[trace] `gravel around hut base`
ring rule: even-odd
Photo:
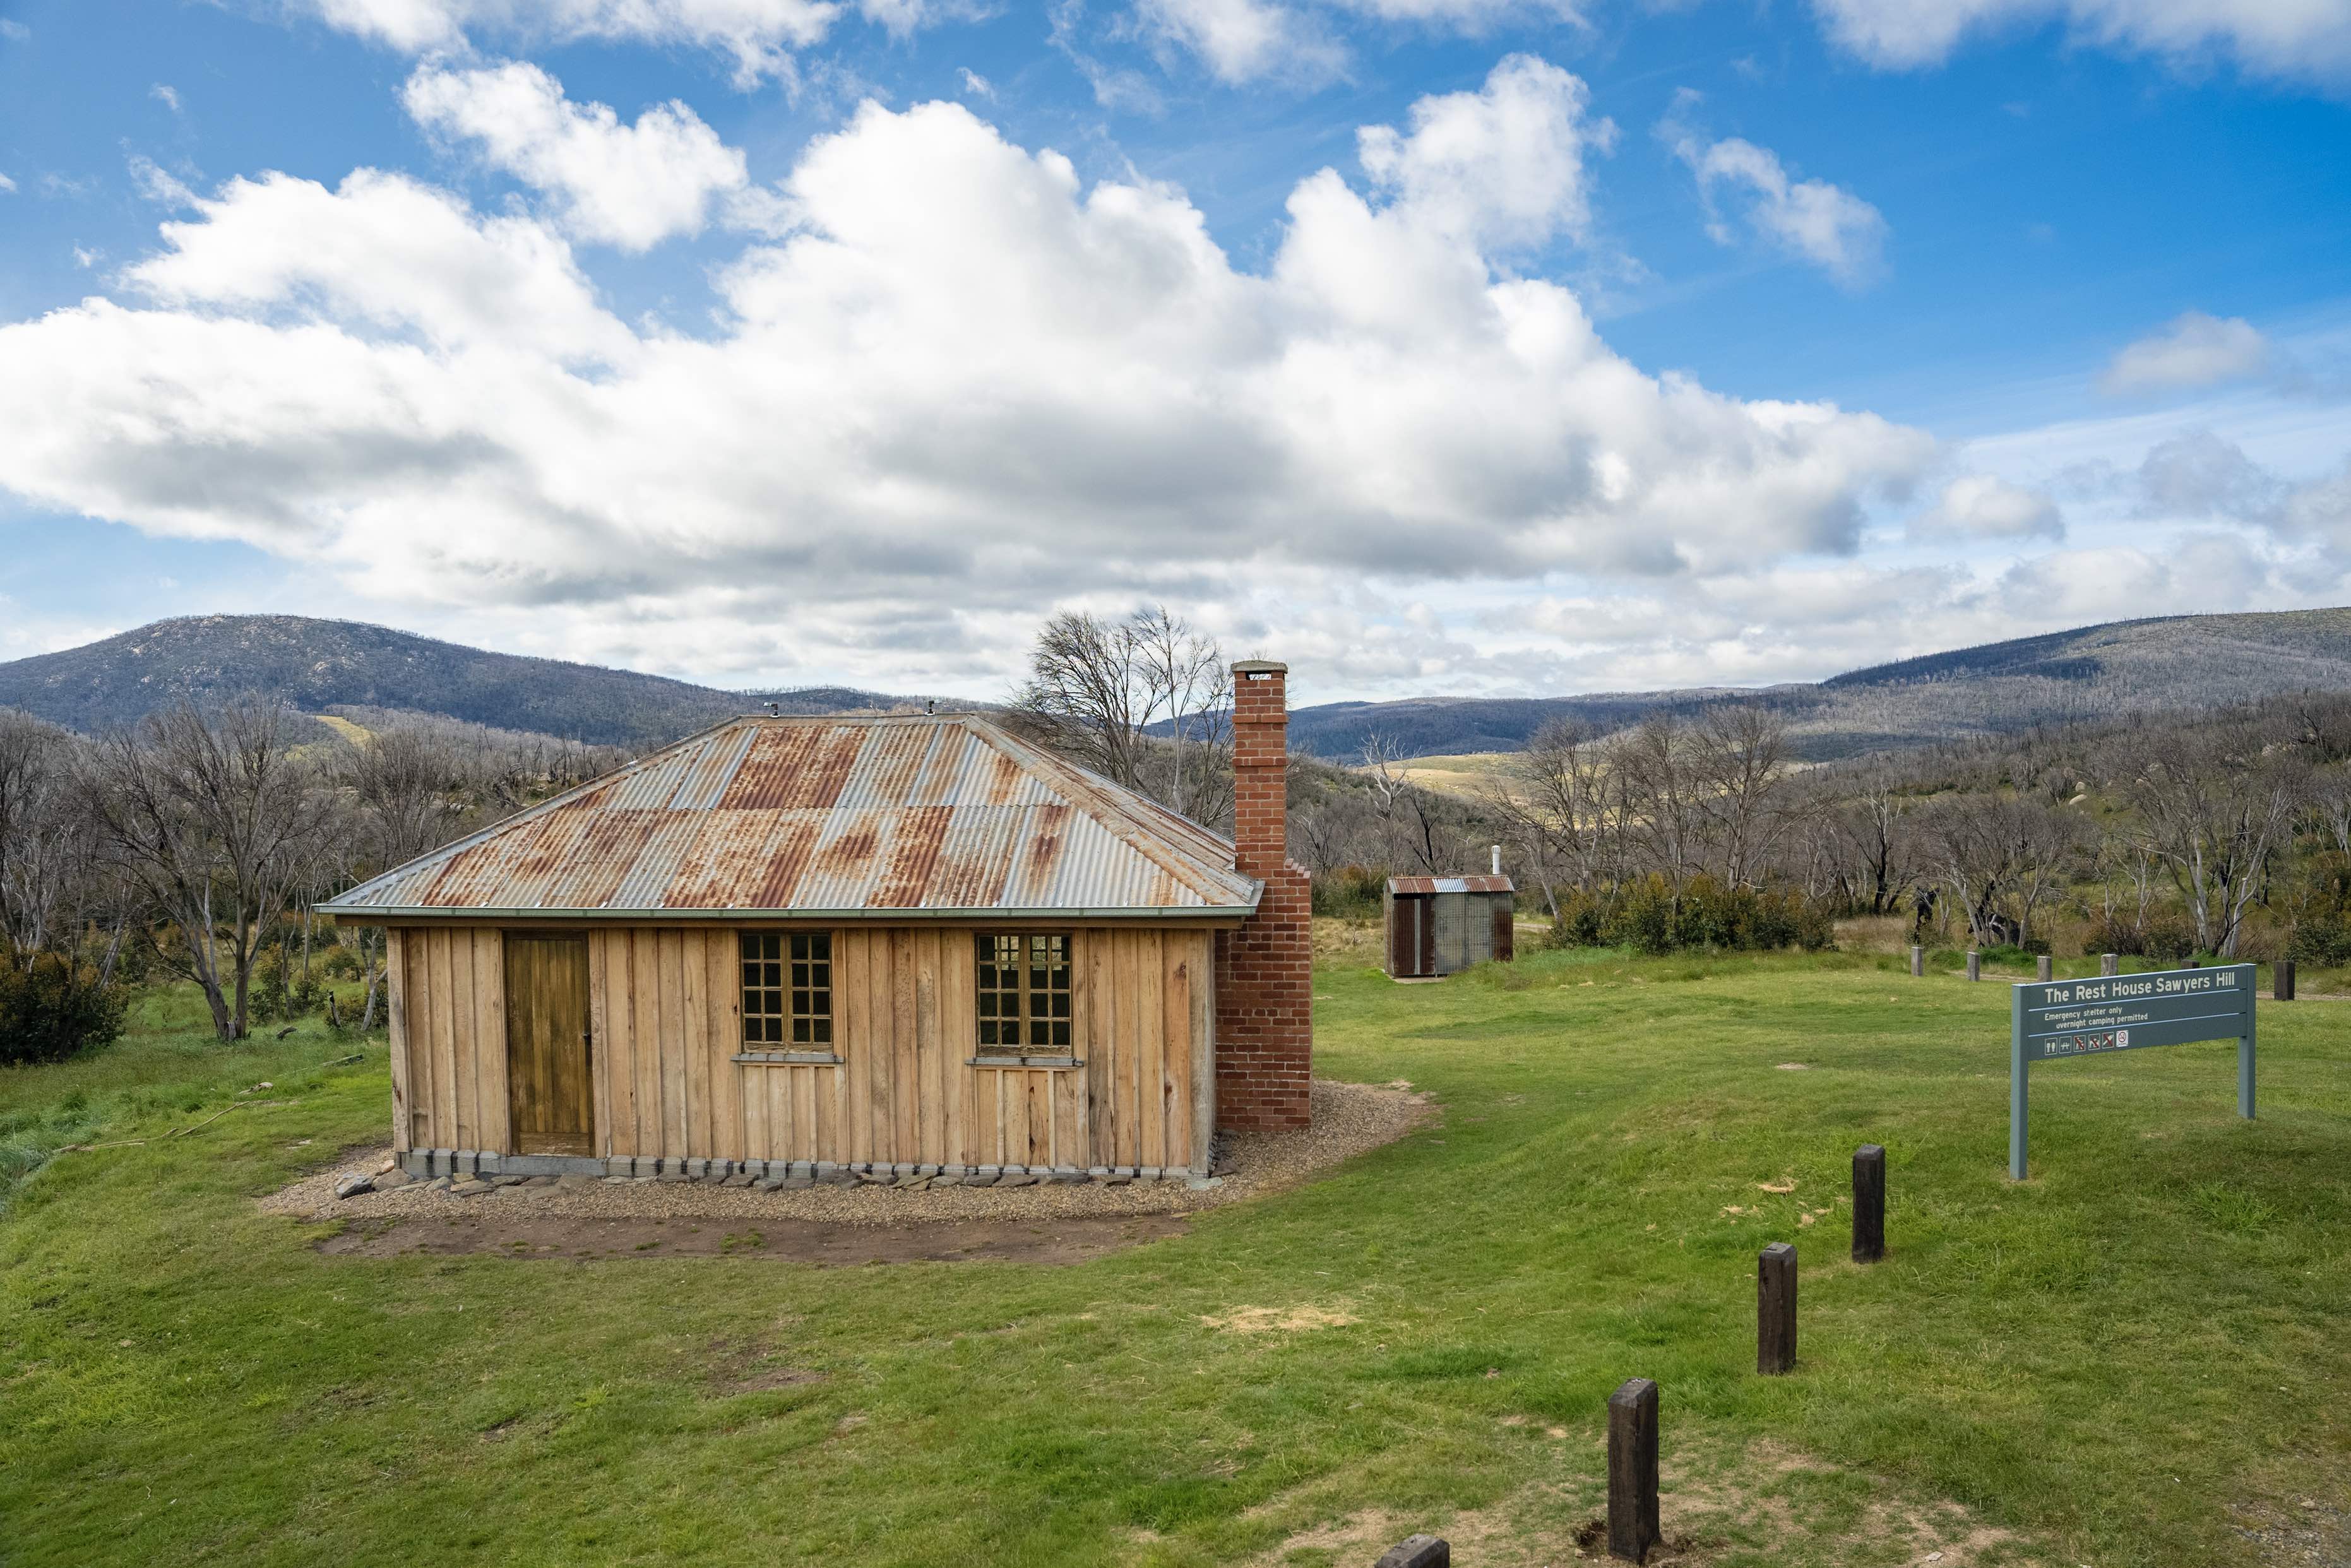
[[[337,1200],[335,1184],[346,1175],[374,1173],[392,1155],[389,1147],[350,1158],[259,1199],[263,1211],[315,1220],[449,1217],[459,1213],[620,1219],[776,1218],[883,1226],[926,1220],[1190,1213],[1282,1190],[1357,1155],[1399,1139],[1436,1115],[1434,1103],[1402,1082],[1378,1087],[1318,1080],[1310,1086],[1311,1126],[1304,1132],[1233,1134],[1225,1144],[1217,1186],[1194,1190],[1183,1179],[1001,1187],[931,1186],[916,1190],[875,1186],[761,1191],[701,1180],[621,1179],[580,1176],[452,1191],[422,1182]]]

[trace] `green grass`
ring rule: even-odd
[[[264,1081],[283,1084],[330,1061],[356,1055],[381,1066],[386,1058],[383,1035],[329,1031],[319,1019],[255,1025],[253,1036],[230,1047],[216,1040],[202,995],[191,985],[141,991],[117,1045],[65,1063],[0,1067],[0,1215],[4,1215],[17,1185],[65,1146],[109,1136],[104,1130],[137,1120],[218,1109],[236,1094]]]
[[[327,1257],[249,1200],[385,1124],[383,1059],[323,1069],[329,1041],[297,1036],[277,1058],[212,1058],[154,1032],[87,1065],[5,1080],[9,1114],[26,1115],[44,1089],[124,1107],[107,1137],[148,1136],[266,1076],[293,1104],[237,1112],[193,1137],[58,1157],[26,1180],[0,1231],[0,1504],[9,1563],[376,1561],[929,1564],[1359,1563],[1416,1527],[1479,1541],[1464,1563],[1560,1562],[1598,1499],[1602,1402],[1626,1375],[1663,1384],[1668,1532],[1698,1534],[1720,1564],[1911,1563],[1974,1524],[2012,1533],[1972,1560],[2185,1565],[2242,1558],[2239,1511],[2345,1502],[2351,1442],[2351,1009],[2262,1003],[2262,1119],[2234,1118],[2232,1047],[2180,1047],[2043,1069],[2034,1081],[2033,1182],[2005,1180],[2007,992],[1864,956],[1663,959],[1565,952],[1419,987],[1335,964],[1317,973],[1321,1071],[1361,1082],[1408,1079],[1442,1100],[1444,1123],[1290,1195],[1211,1213],[1186,1236],[1072,1268],[928,1264],[818,1270],[758,1256],[576,1262]],[[1803,1256],[1802,1362],[1792,1378],[1753,1375],[1754,1252],[1784,1238]],[[1851,1148],[1870,1140],[1890,1148],[1890,1258],[1867,1270],[1850,1265],[1843,1207]],[[1354,1322],[1243,1336],[1202,1322],[1238,1306],[1322,1308]],[[821,1380],[739,1394],[728,1383],[749,1362],[810,1368]]]

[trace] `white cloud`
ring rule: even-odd
[[[0,37],[15,42],[28,41],[32,36],[30,28],[23,23],[11,18],[0,18]]]
[[[1910,527],[1913,538],[1968,540],[2063,538],[2065,527],[2058,507],[2046,496],[1987,474],[1959,476],[1946,486],[1935,506],[1913,518]]]
[[[119,325],[170,322],[192,352],[215,312],[246,311],[258,318],[292,312],[387,363],[409,366],[420,345],[444,357],[481,349],[529,358],[544,374],[587,362],[622,362],[636,352],[637,340],[596,304],[592,288],[559,237],[528,218],[475,216],[457,197],[402,176],[363,168],[335,190],[280,173],[229,182],[214,199],[196,201],[197,218],[161,225],[167,249],[127,270],[129,287],[167,308],[106,316]],[[362,333],[389,333],[390,340],[369,344]]]
[[[697,47],[719,51],[733,59],[737,82],[747,85],[764,78],[793,78],[792,54],[820,42],[848,6],[834,0],[290,0],[340,29],[413,55],[462,49],[478,39],[554,44],[591,40]],[[855,8],[864,18],[902,35],[929,18],[925,0],[861,0]]]
[[[633,125],[623,125],[611,107],[568,101],[559,82],[534,65],[512,62],[494,68],[462,71],[420,67],[402,89],[404,105],[420,124],[444,135],[479,142],[485,161],[554,197],[563,227],[580,238],[640,252],[673,235],[700,232],[714,202],[749,190],[745,154],[728,146],[685,104],[674,100],[643,110]]]
[[[1884,68],[1908,68],[1940,64],[1970,36],[2062,22],[2077,40],[2125,52],[2156,55],[2189,68],[2215,58],[2231,59],[2251,75],[2336,85],[2351,80],[2351,10],[2339,0],[1813,0],[1831,40],[1865,61]]]
[[[183,104],[177,90],[168,84],[158,82],[150,88],[150,96],[162,103],[175,115],[183,113]]]
[[[958,68],[959,78],[966,93],[992,101],[996,97],[996,90],[987,78],[967,67]]]
[[[2262,375],[2272,366],[2272,348],[2263,334],[2242,318],[2219,319],[2193,309],[2181,315],[2158,332],[2130,344],[2116,354],[2099,382],[2103,391],[2116,394],[2192,389]]]
[[[1195,53],[1216,78],[1235,85],[1275,75],[1310,83],[1332,79],[1345,69],[1347,53],[1319,18],[1300,8],[1266,0],[1138,0],[1137,15],[1156,36]]]
[[[1676,95],[1673,110],[1657,127],[1658,136],[1694,173],[1708,216],[1708,233],[1719,245],[1732,245],[1736,236],[1725,205],[1742,217],[1752,230],[1782,250],[1820,267],[1848,288],[1865,282],[1879,271],[1886,225],[1875,205],[1837,186],[1817,179],[1792,181],[1777,154],[1740,138],[1709,141],[1687,120],[1700,96],[1684,89]]]
[[[37,505],[178,536],[249,540],[377,601],[577,633],[572,652],[622,657],[629,643],[669,648],[664,657],[927,669],[1019,638],[1056,602],[1122,604],[1153,594],[1196,605],[1237,644],[1286,637],[1295,603],[1331,616],[1374,578],[1500,583],[1564,570],[1608,580],[1736,575],[1855,547],[1867,507],[1901,496],[1938,458],[1927,435],[1824,403],[1738,400],[1639,370],[1608,349],[1566,288],[1505,272],[1493,252],[1582,222],[1583,86],[1537,61],[1501,66],[1481,92],[1423,104],[1404,132],[1366,137],[1371,194],[1327,169],[1298,184],[1268,271],[1238,272],[1180,191],[1138,180],[1083,186],[1066,158],[1016,148],[959,105],[863,106],[844,130],[811,143],[787,183],[799,224],[782,243],[750,245],[718,277],[726,314],[705,340],[634,330],[604,309],[559,234],[542,219],[477,214],[450,193],[365,169],[333,189],[281,174],[229,182],[105,298],[0,329],[0,484]]]
[[[14,193],[17,189],[16,182],[5,173],[0,173],[0,193]]]
[[[1335,30],[1341,23],[1367,19],[1384,24],[1415,26],[1426,31],[1478,37],[1508,21],[1539,17],[1581,25],[1583,7],[1576,0],[1322,0],[1316,5],[1281,0],[1138,0],[1136,14],[1150,33],[1196,56],[1216,78],[1233,85],[1273,77],[1312,85],[1345,74],[1351,55]]]
[[[1409,135],[1385,126],[1363,128],[1357,135],[1363,167],[1381,188],[1390,192],[1416,226],[1483,247],[1539,246],[1556,233],[1586,238],[1591,220],[1587,152],[1608,151],[1616,138],[1612,120],[1585,119],[1589,90],[1578,78],[1532,56],[1512,55],[1498,64],[1480,90],[1423,98],[1411,106]]]
[[[127,162],[135,187],[145,199],[173,207],[193,206],[197,199],[186,184],[141,154],[133,154]]]

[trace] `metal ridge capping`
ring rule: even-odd
[[[1231,869],[1232,845],[1204,827],[972,716],[751,716],[729,719],[385,873],[320,905],[330,913],[364,917],[405,915],[586,915],[680,919],[748,913],[778,918],[969,917],[1019,912],[1048,917],[1248,914],[1258,903],[1263,884]]]

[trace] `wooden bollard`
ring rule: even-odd
[[[1377,1560],[1373,1568],[1450,1568],[1449,1545],[1445,1540],[1422,1533],[1416,1533],[1385,1552]]]
[[[1924,973],[1923,946],[1914,945],[1909,948],[1909,973],[1914,977],[1922,977]]]
[[[2183,967],[2189,969],[2196,969],[2201,967],[2200,957],[2196,956],[2190,956],[2185,960]]]
[[[2036,963],[2036,979],[2041,982],[2050,982],[2053,977],[2053,957],[2048,955],[2039,955]]]
[[[1857,1263],[1870,1263],[1882,1260],[1885,1250],[1886,1151],[1882,1145],[1866,1145],[1857,1148],[1853,1160],[1853,1197],[1852,1258]]]
[[[2102,953],[2100,972],[2102,977],[2114,977],[2119,974],[2119,954],[2110,953]]]
[[[1661,1537],[1658,1493],[1659,1389],[1653,1380],[1634,1377],[1620,1385],[1608,1400],[1608,1549],[1611,1556],[1640,1563]]]
[[[1979,950],[1970,949],[1966,956],[1966,978],[1970,981],[1980,981],[1981,977],[1980,956]]]
[[[1758,1258],[1758,1372],[1764,1375],[1782,1375],[1793,1371],[1797,1350],[1797,1250],[1792,1243],[1775,1242],[1764,1247]]]
[[[2273,999],[2281,1001],[2295,1000],[2295,960],[2289,958],[2275,960],[2273,968]]]

